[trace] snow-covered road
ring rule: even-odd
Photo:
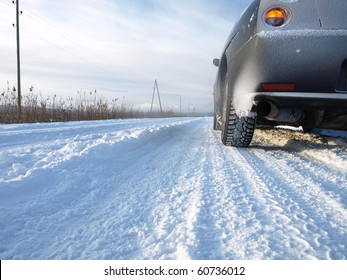
[[[347,140],[279,129],[257,130],[250,149],[225,148],[220,142],[220,133],[211,130],[212,120],[208,118],[174,118],[170,119],[153,119],[19,125],[0,125],[0,259],[347,259]]]

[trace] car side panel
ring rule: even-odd
[[[221,57],[221,61],[216,78],[216,82],[214,86],[214,109],[216,114],[220,116],[222,115],[223,107],[222,109],[225,91],[224,93],[225,78],[226,71],[231,71],[230,67],[237,71],[237,67],[230,62],[238,53],[246,43],[249,40],[254,36],[256,32],[256,28],[258,11],[260,0],[254,0],[243,13],[230,34],[224,49]],[[233,76],[233,74],[229,73],[229,77]]]

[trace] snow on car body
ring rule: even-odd
[[[222,142],[229,146],[248,146],[251,142],[256,123],[268,125],[289,124],[301,126],[305,129],[319,128],[342,129],[347,129],[347,0],[283,0],[279,1],[267,0],[254,0],[241,16],[231,32],[224,48],[220,59],[215,59],[214,64],[219,67],[214,88],[214,128],[222,131]]]

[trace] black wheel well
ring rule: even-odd
[[[221,81],[220,79],[221,85],[223,85],[225,84],[226,75],[228,70],[227,62],[225,54],[224,54],[222,58],[221,59],[219,71],[220,71],[220,75]]]

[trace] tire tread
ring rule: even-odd
[[[228,118],[228,123],[225,131],[222,135],[222,140],[223,144],[227,146],[244,147],[248,147],[252,140],[254,132],[256,121],[256,117],[239,117],[237,116],[232,103],[231,102]]]

